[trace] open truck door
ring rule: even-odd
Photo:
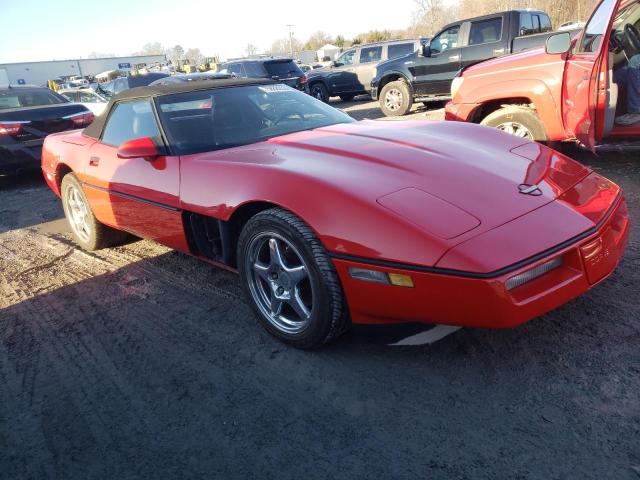
[[[568,57],[565,68],[565,78],[562,105],[562,114],[567,133],[572,134],[584,145],[594,151],[598,141],[605,137],[613,127],[617,97],[617,89],[612,81],[609,60],[609,44],[615,15],[624,0],[602,0],[596,7]]]

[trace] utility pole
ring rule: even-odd
[[[293,49],[293,36],[294,34],[292,28],[296,25],[287,24],[286,27],[288,28],[289,32],[290,55],[293,59],[294,54]]]

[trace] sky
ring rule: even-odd
[[[322,0],[318,2],[295,0],[200,0],[91,0],[87,1],[51,0],[0,0],[0,15],[3,40],[0,44],[0,63],[62,59],[86,57],[92,52],[112,53],[118,56],[125,56],[140,50],[145,43],[158,42],[167,47],[179,44],[185,49],[198,47],[205,56],[220,55],[222,59],[242,56],[250,43],[256,45],[260,51],[267,50],[275,39],[288,37],[287,23],[294,25],[293,32],[297,39],[304,40],[315,31],[321,30],[332,36],[340,34],[347,38],[372,29],[399,29],[408,27],[416,7],[415,0],[393,0],[393,8],[389,9],[388,0]]]

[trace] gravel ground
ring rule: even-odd
[[[387,347],[356,331],[320,351],[304,352],[288,348],[266,335],[244,302],[235,276],[145,240],[90,254],[76,249],[70,240],[59,203],[38,176],[23,177],[0,190],[0,478],[7,479],[287,478],[572,479],[640,479],[640,217],[640,159],[622,155],[594,156],[576,152],[574,156],[624,186],[633,216],[633,232],[627,254],[615,275],[586,295],[515,330],[497,331],[462,329],[429,346]],[[359,118],[380,116],[375,103],[335,103]],[[419,107],[412,117],[439,118],[443,112]]]

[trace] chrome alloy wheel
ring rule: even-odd
[[[505,122],[496,126],[497,129],[518,137],[523,138],[530,140],[534,140],[533,135],[529,129],[520,123],[516,122]]]
[[[300,253],[293,244],[275,232],[264,232],[253,238],[249,246],[245,260],[245,269],[250,292],[259,309],[272,325],[280,331],[287,334],[296,334],[305,330],[310,323],[313,311],[313,301],[314,297],[313,286],[309,276],[309,269]]]
[[[384,100],[385,106],[388,110],[392,111],[396,111],[400,109],[402,105],[403,101],[403,94],[399,89],[393,88],[386,92]]]
[[[66,190],[65,196],[66,198],[67,212],[70,225],[76,235],[84,242],[89,242],[91,233],[90,212],[83,195],[74,185],[69,185]]]

